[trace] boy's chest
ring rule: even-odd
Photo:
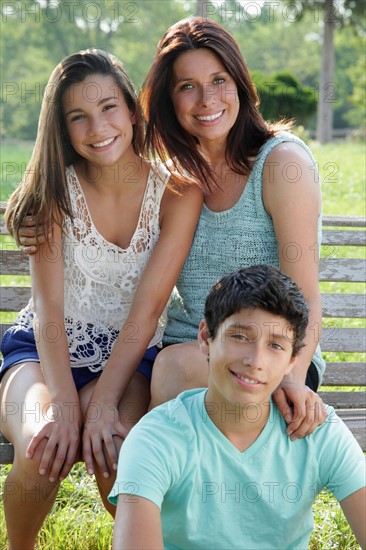
[[[179,524],[189,525],[190,540],[175,540],[176,547],[193,548],[218,548],[238,548],[238,540],[242,541],[240,548],[280,548],[303,547],[298,542],[311,532],[312,518],[312,503],[319,489],[317,481],[314,482],[315,468],[305,472],[300,463],[297,472],[286,472],[284,468],[275,469],[271,468],[272,456],[254,457],[245,464],[236,461],[232,456],[223,461],[217,455],[204,453],[188,475],[185,483],[180,484],[180,488],[171,490],[162,509],[163,528],[172,543],[175,537],[174,518],[179,518]],[[297,546],[291,546],[296,541]]]

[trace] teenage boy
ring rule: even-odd
[[[351,433],[329,406],[327,421],[306,438],[291,441],[286,432],[286,424],[270,397],[283,377],[291,371],[301,347],[308,321],[308,312],[302,295],[295,283],[275,268],[263,265],[240,270],[221,279],[210,291],[205,308],[205,320],[201,322],[198,336],[201,350],[207,357],[209,376],[209,388],[184,392],[175,399],[151,411],[132,429],[121,450],[117,479],[109,500],[118,504],[115,524],[113,549],[261,549],[306,549],[313,526],[312,503],[323,487],[328,487],[338,500],[361,546],[365,549],[365,466],[363,453]]]

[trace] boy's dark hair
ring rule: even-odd
[[[204,314],[210,337],[214,339],[217,334],[219,327],[225,319],[243,309],[257,308],[283,318],[287,320],[294,334],[293,347],[293,357],[297,354],[304,345],[303,341],[308,323],[308,310],[303,296],[297,285],[287,276],[271,265],[258,265],[247,268],[243,268],[238,271],[222,277],[211,289],[206,300]]]

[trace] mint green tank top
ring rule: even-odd
[[[244,267],[260,264],[269,264],[279,268],[279,258],[276,237],[272,221],[264,207],[262,193],[262,177],[265,161],[275,146],[283,142],[295,142],[305,149],[315,167],[315,161],[308,147],[298,137],[286,132],[282,133],[268,140],[259,151],[247,183],[239,200],[231,209],[221,212],[213,212],[204,204],[190,251],[179,277],[168,309],[167,322],[163,341],[165,345],[184,342],[197,339],[198,325],[203,316],[205,299],[212,285],[224,275]],[[313,361],[318,370],[320,384],[326,366],[318,345]],[[321,243],[322,220],[319,215],[318,226],[318,242]]]

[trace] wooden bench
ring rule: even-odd
[[[362,319],[366,318],[365,307],[365,295],[355,294],[348,290],[322,293],[323,307],[323,331],[321,339],[322,352],[342,352],[345,360],[334,362],[328,361],[323,381],[323,386],[335,387],[330,391],[325,392],[320,387],[320,394],[326,403],[333,405],[353,433],[363,450],[366,451],[366,400],[364,391],[345,391],[344,386],[366,386],[365,363],[349,361],[346,354],[366,351],[366,341],[365,329],[357,327],[340,328],[338,319]],[[365,234],[366,218],[325,216],[323,220],[323,257],[320,263],[319,281],[350,283],[365,283],[366,262],[365,257]],[[28,256],[20,252],[13,244],[3,244],[1,254],[1,275],[24,275],[29,273]],[[18,311],[26,304],[30,296],[30,287],[1,286],[0,311]],[[10,464],[13,459],[13,446],[0,434],[0,464]],[[354,249],[362,250],[362,258],[351,258]],[[0,327],[0,338],[10,325],[3,323]],[[8,233],[1,218],[0,229],[2,234]],[[0,202],[0,215],[4,212],[5,204]],[[345,249],[345,254],[340,253],[343,247],[353,247]]]

